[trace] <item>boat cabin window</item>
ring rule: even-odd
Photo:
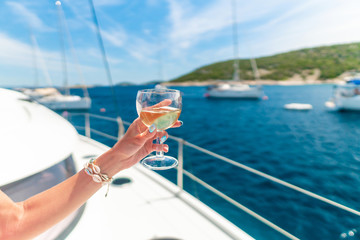
[[[1,190],[9,196],[12,200],[17,202],[22,201],[53,186],[54,186],[68,178],[76,173],[75,165],[71,156],[47,169],[37,173],[33,175],[6,185],[0,187]]]

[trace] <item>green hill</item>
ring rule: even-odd
[[[360,71],[360,43],[352,43],[350,44],[345,44],[319,47],[303,49],[256,59],[257,65],[262,79],[281,80],[285,80],[290,78],[297,74],[303,79],[317,71],[317,78],[322,80],[335,78],[347,71]],[[201,81],[214,80],[223,80],[232,78],[233,70],[233,59],[204,66],[178,78],[171,80],[171,82]],[[240,78],[250,80],[254,79],[249,59],[239,59],[240,73]]]

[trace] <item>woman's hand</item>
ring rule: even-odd
[[[113,165],[114,170],[120,171],[128,168],[132,166],[138,162],[149,154],[154,151],[161,151],[168,152],[168,145],[164,144],[154,144],[153,141],[158,137],[162,139],[162,140],[167,139],[168,135],[164,130],[160,133],[157,132],[155,126],[148,127],[142,123],[142,122],[138,117],[129,127],[126,133],[113,147],[109,152],[111,152]],[[177,121],[172,127],[179,127],[183,124],[181,121]],[[161,136],[158,134],[162,134]]]

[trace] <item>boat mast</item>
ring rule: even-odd
[[[117,117],[117,120],[119,124],[119,135],[123,135],[125,131],[119,111],[119,106],[117,101],[115,92],[111,73],[109,65],[107,59],[105,49],[103,42],[99,25],[94,5],[92,0],[89,0],[89,4],[90,6],[93,19],[96,29],[96,31],[98,42],[102,55],[102,57],[105,69],[109,83],[111,87],[111,90],[114,104]]]
[[[53,83],[48,70],[45,63],[44,59],[42,55],[35,36],[32,30],[32,27],[30,23],[28,23],[28,28],[31,42],[32,46],[32,52],[33,60],[34,74],[35,80],[34,87],[36,88],[40,86],[40,80],[39,82],[40,77],[38,69],[38,67],[41,67],[42,69],[43,74],[47,82],[48,86],[53,86]]]
[[[31,27],[29,27],[31,43],[32,43],[32,56],[33,60],[34,76],[35,81],[34,86],[36,88],[40,87],[39,86],[39,81],[38,66],[37,62],[36,45],[36,40],[34,35],[30,28]]]
[[[59,38],[62,51],[62,59],[63,77],[63,85],[65,89],[65,95],[70,95],[70,91],[68,85],[68,81],[67,66],[66,62],[65,45],[64,37],[63,36],[64,32],[62,19],[61,12],[61,2],[57,0],[56,4],[58,12],[59,30]]]
[[[256,60],[253,58],[251,58],[250,61],[254,76],[255,80],[255,81],[260,80],[260,74],[258,70]]]
[[[158,74],[160,79],[159,79],[161,82],[165,81],[164,67],[163,64],[163,45],[161,37],[159,37],[159,46],[160,44],[158,54],[159,63]]]
[[[232,0],[232,10],[233,32],[233,44],[234,58],[233,69],[234,71],[233,76],[233,80],[235,81],[239,81],[240,79],[239,64],[239,60],[238,41],[238,30],[237,21],[236,14],[237,16],[236,7],[236,0]]]
[[[60,19],[63,23],[63,30],[65,30],[68,39],[68,43],[69,43],[72,56],[75,61],[75,63],[76,69],[80,78],[84,95],[84,97],[89,98],[89,94],[86,86],[83,74],[79,66],[79,63],[72,40],[71,35],[68,28],[67,23],[66,25],[64,10],[63,12],[61,6],[57,6],[60,12],[59,15],[60,15]],[[59,4],[61,5],[61,3]]]

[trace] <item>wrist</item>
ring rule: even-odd
[[[113,178],[102,172],[101,168],[97,165],[95,163],[96,158],[95,160],[94,158],[92,159],[84,165],[84,169],[85,173],[91,177],[94,182],[99,183],[103,185],[107,185],[107,191],[105,195],[105,198],[108,194],[110,185],[113,180]]]
[[[97,158],[93,163],[100,167],[103,173],[108,175],[111,178],[116,174],[122,170],[121,167],[121,159],[123,158],[112,149],[109,150]]]

